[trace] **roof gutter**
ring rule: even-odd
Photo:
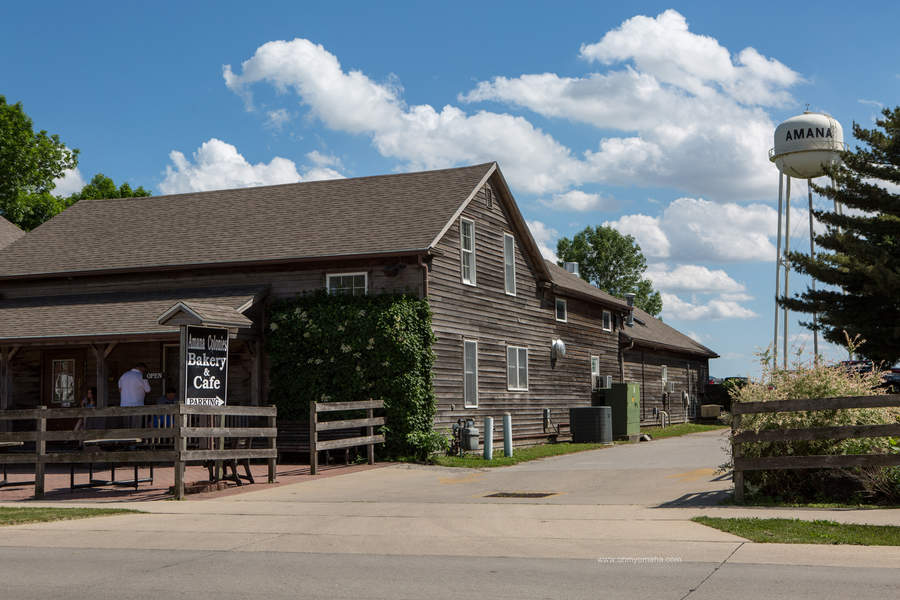
[[[718,354],[710,350],[705,352],[699,348],[695,350],[687,348],[656,342],[633,338],[621,331],[622,336],[631,341],[631,346],[635,345],[652,349],[658,349],[690,354],[707,358],[720,358]]]

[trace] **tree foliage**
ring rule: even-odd
[[[639,246],[632,235],[623,235],[609,226],[589,226],[570,239],[563,237],[558,241],[557,250],[560,266],[565,262],[578,262],[581,277],[604,291],[621,298],[627,293],[635,293],[635,305],[653,316],[658,316],[662,309],[662,300],[659,292],[654,290],[651,281],[642,277],[648,266]]]
[[[145,189],[141,186],[133,190],[127,182],[117,187],[114,181],[100,172],[94,176],[90,182],[83,187],[81,191],[71,195],[67,200],[67,205],[71,205],[80,200],[89,199],[108,199],[138,197],[146,197],[151,196],[151,192]]]
[[[0,95],[0,215],[27,231],[32,229],[65,208],[65,201],[51,194],[55,186],[54,180],[62,176],[64,171],[75,168],[78,163],[78,149],[68,149],[57,135],[49,135],[43,130],[35,133],[32,121],[24,111],[21,103],[8,104],[4,96]]]
[[[826,232],[815,237],[819,251],[813,256],[795,252],[790,255],[792,268],[828,285],[815,291],[809,289],[791,298],[781,298],[779,303],[794,311],[817,314],[817,327],[828,341],[842,345],[846,333],[851,337],[859,336],[866,341],[859,349],[860,354],[872,360],[892,364],[900,359],[900,196],[897,192],[900,181],[900,107],[883,110],[883,118],[876,121],[877,129],[864,129],[854,122],[853,135],[865,145],[842,155],[843,164],[826,170],[835,185],[824,187],[813,185],[815,191],[851,210],[842,215],[831,211],[814,211],[814,215],[827,226]]]

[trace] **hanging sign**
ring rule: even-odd
[[[228,333],[228,329],[193,326],[187,326],[187,347],[185,353],[185,391],[184,396],[186,405],[221,406],[226,405],[227,393]]]

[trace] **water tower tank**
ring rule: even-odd
[[[789,118],[776,128],[774,136],[774,147],[769,153],[770,161],[774,162],[779,170],[791,177],[805,179],[815,178],[824,175],[823,166],[839,164],[840,154],[846,147],[843,141],[843,133],[840,124],[828,114],[807,111],[802,114]]]

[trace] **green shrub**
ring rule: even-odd
[[[386,438],[385,449],[389,455],[422,454],[422,443],[429,447],[436,404],[432,383],[433,343],[430,308],[426,300],[404,295],[337,296],[319,292],[309,295],[276,303],[271,307],[267,345],[270,362],[270,396],[279,409],[279,419],[308,421],[309,401],[343,402],[377,399],[384,400],[386,423],[383,429]]]
[[[866,496],[868,501],[891,502],[893,493],[885,493],[900,480],[891,468],[866,468],[868,469],[745,471],[745,482],[751,495],[767,496],[793,502],[842,501],[858,500]],[[879,395],[880,374],[876,371],[867,373],[851,373],[838,365],[797,364],[793,370],[764,369],[762,377],[731,391],[733,402],[762,402],[792,399]],[[742,415],[741,430],[794,429],[851,425],[888,424],[900,422],[900,411],[893,408],[877,408],[794,412]],[[744,457],[761,457],[795,455],[831,455],[882,454],[898,452],[897,440],[886,438],[746,443],[742,445]],[[900,487],[894,487],[894,493],[900,493]]]

